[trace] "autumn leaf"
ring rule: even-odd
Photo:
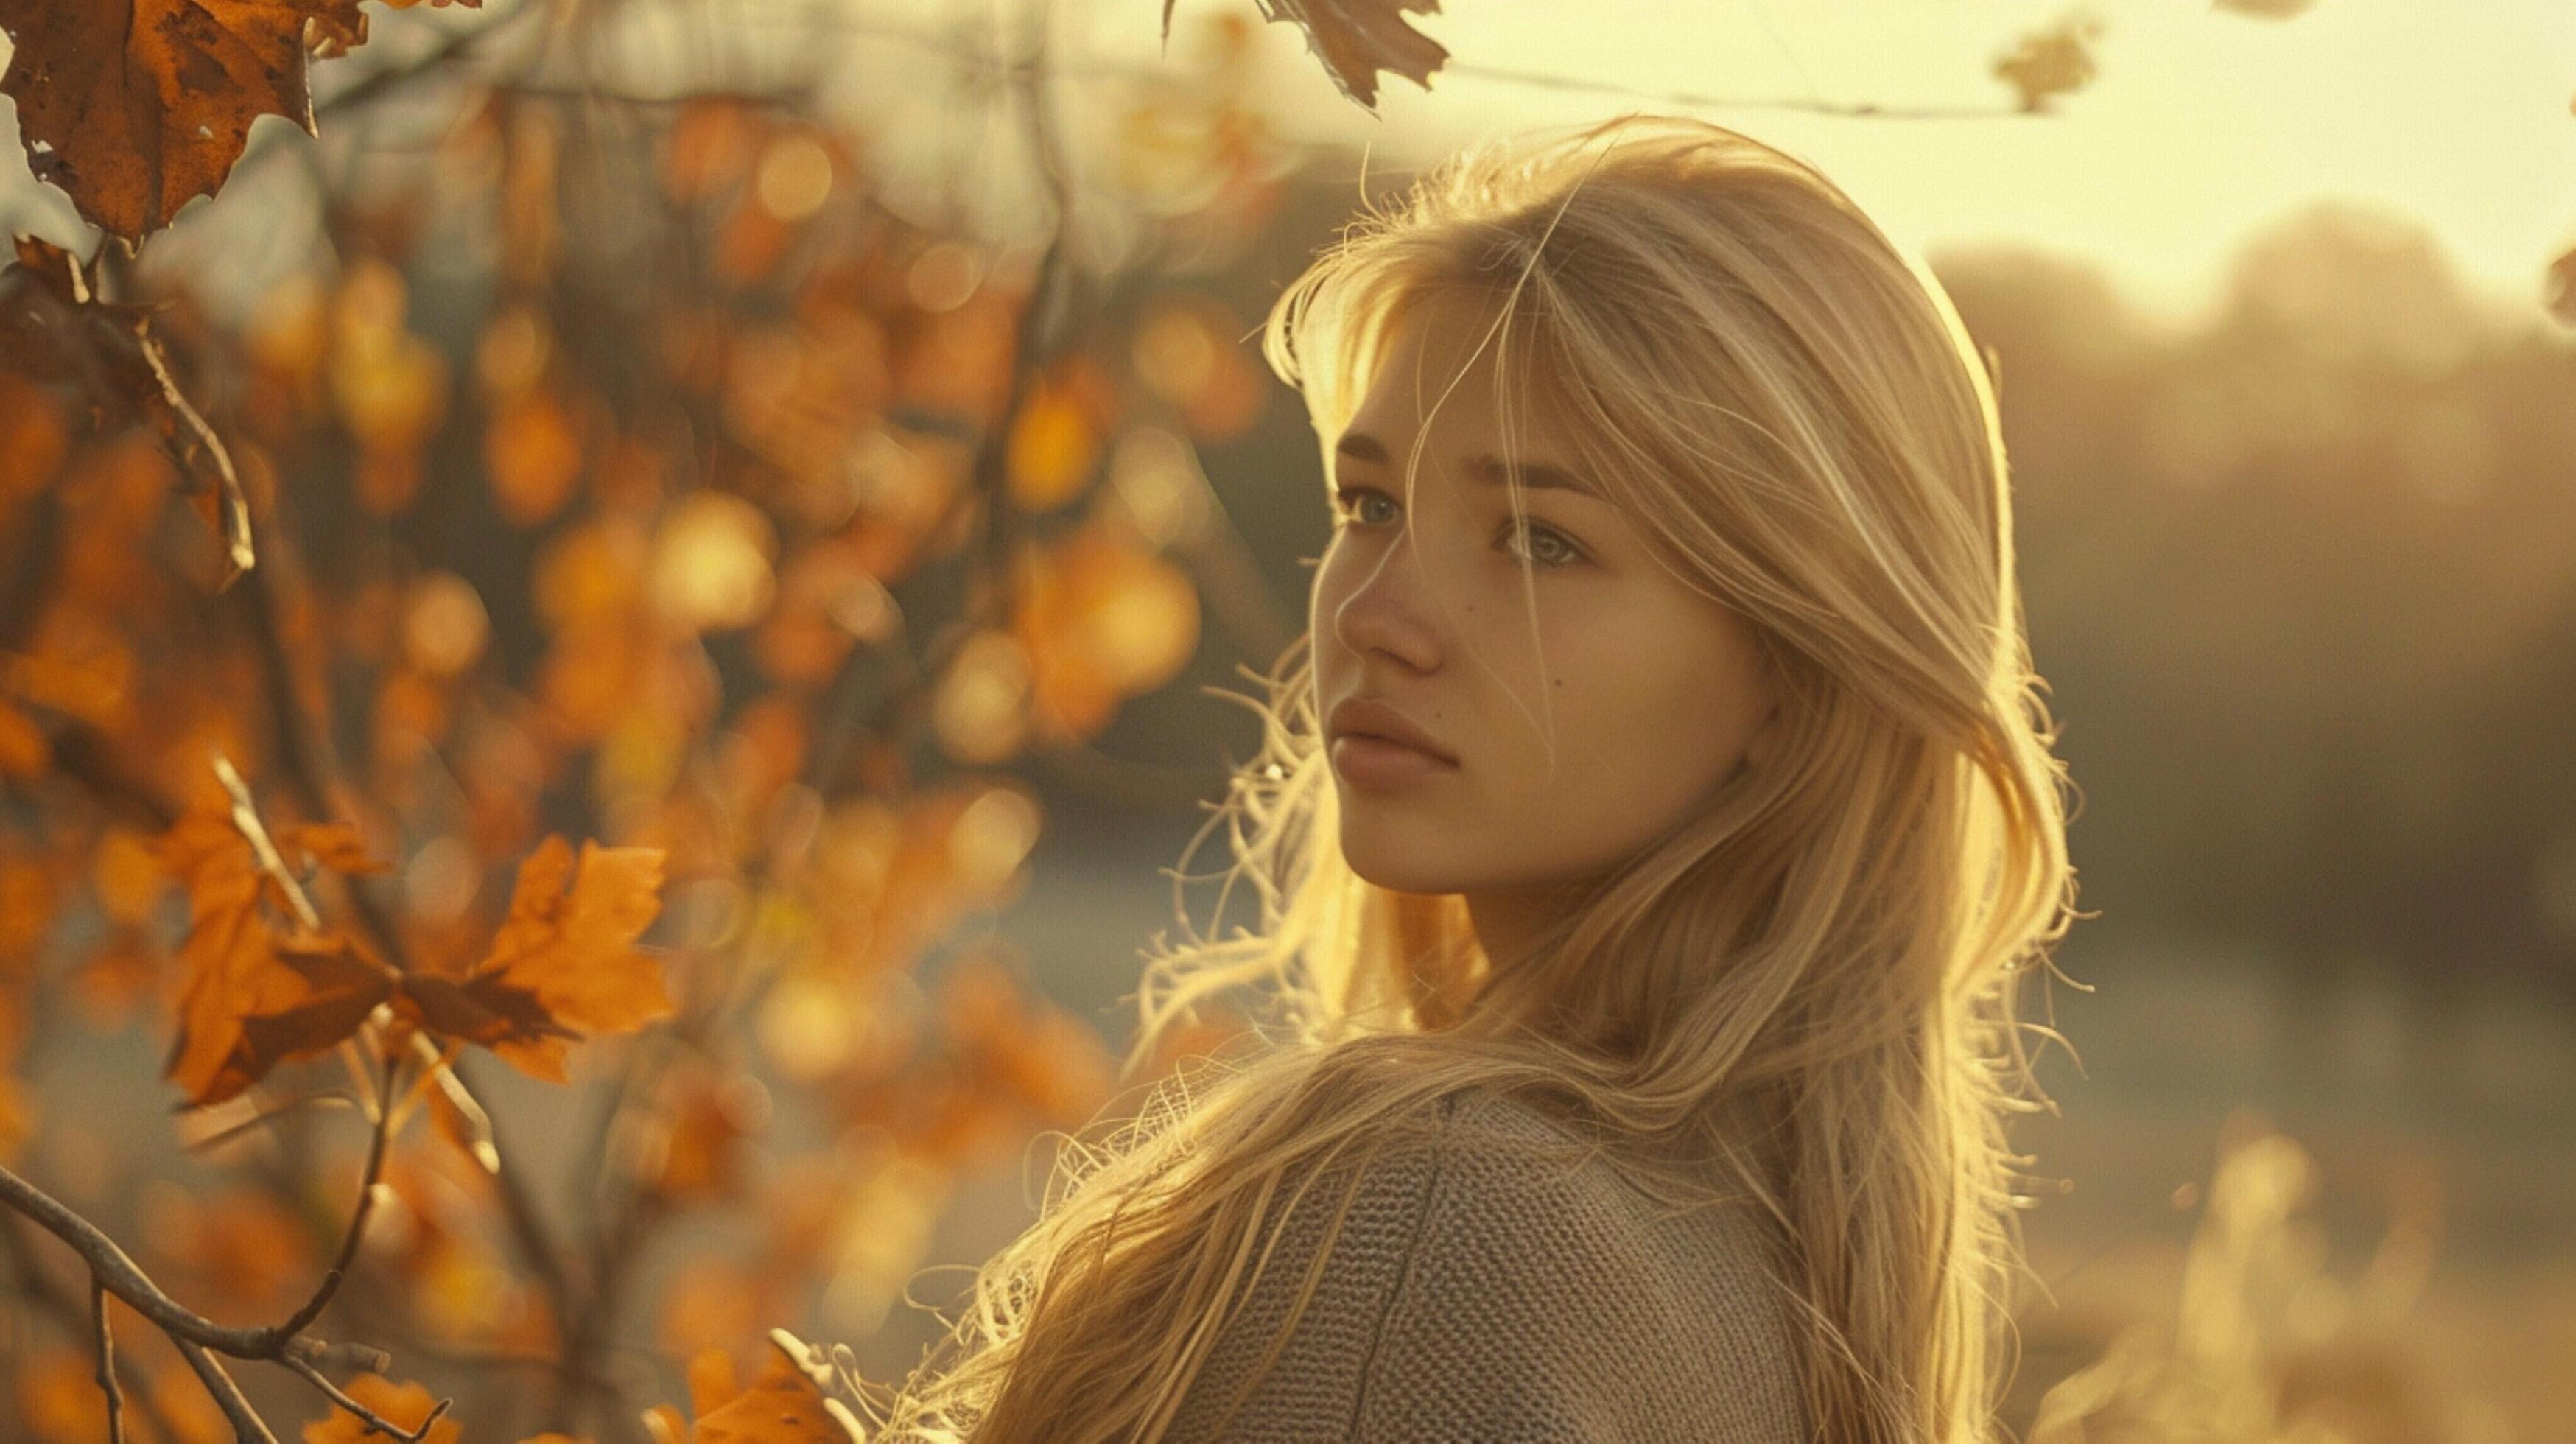
[[[281,932],[266,915],[276,890],[222,801],[205,801],[182,814],[155,849],[188,893],[191,923],[179,952],[181,987],[175,1036],[163,1070],[199,1107],[227,1100],[261,1080],[278,1064],[326,1052],[354,1033],[376,1005],[391,997],[396,973],[352,939],[329,932]],[[278,831],[281,848],[364,869],[376,868],[348,829],[335,825],[295,825]]]
[[[587,1033],[632,1031],[673,1011],[655,959],[632,944],[658,912],[664,853],[655,847],[601,847],[586,840],[577,862],[564,838],[553,834],[523,861],[507,915],[487,956],[459,977],[415,973],[404,980],[401,1008],[424,1028],[492,1049],[534,1076],[564,1082],[564,1044]]]
[[[2078,91],[2092,80],[2097,70],[2092,48],[2104,30],[2101,20],[2075,16],[2023,37],[2011,51],[1995,60],[1992,72],[2018,92],[2024,112],[2046,112],[2056,96]]]
[[[824,1395],[816,1371],[801,1361],[806,1347],[782,1330],[771,1331],[772,1346],[762,1371],[747,1388],[737,1387],[732,1357],[720,1347],[703,1350],[689,1362],[688,1378],[696,1421],[686,1438],[693,1444],[847,1444],[865,1437],[846,1407]],[[656,1437],[680,1438],[677,1411],[662,1405],[647,1415]]]
[[[1306,31],[1311,52],[1317,55],[1345,96],[1375,114],[1378,71],[1385,70],[1407,77],[1428,91],[1430,77],[1449,56],[1445,48],[1407,25],[1403,13],[1440,14],[1439,0],[1262,0],[1264,19],[1293,21]],[[1163,35],[1167,42],[1175,0],[1164,0]]]
[[[83,216],[131,242],[167,224],[184,202],[219,188],[243,149],[252,123],[261,114],[280,114],[313,132],[307,72],[309,36],[354,46],[365,34],[357,0],[0,0],[0,23],[16,46],[0,90],[13,97],[33,173],[68,192]]]

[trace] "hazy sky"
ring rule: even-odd
[[[2051,118],[1919,121],[1852,119],[1743,108],[1698,112],[1817,162],[1898,236],[1926,245],[1987,236],[2030,240],[2099,257],[2141,305],[2186,311],[2203,299],[2227,250],[2248,229],[2321,195],[2377,200],[2423,219],[2474,284],[2535,305],[2546,262],[2576,241],[2576,0],[2325,0],[2288,22],[2215,13],[2205,0],[2102,0],[2098,77]],[[2011,104],[1990,63],[2018,36],[2066,11],[2019,0],[1449,0],[1442,14],[1412,18],[1459,62],[1542,72],[1649,91],[1943,105]],[[1435,76],[1430,93],[1390,78],[1375,122],[1340,100],[1309,60],[1313,75],[1294,110],[1307,132],[1376,137],[1377,155],[1412,160],[1477,132],[1665,106],[1649,100],[1558,92],[1464,74]],[[1151,55],[1159,0],[1106,0],[1087,19],[1087,45]],[[1300,39],[1275,26],[1285,59],[1305,60]],[[1178,0],[1181,23],[1193,12],[1244,0]]]
[[[2288,22],[2213,12],[2208,0],[2096,0],[2088,9],[2105,23],[2098,78],[2051,117],[1954,120],[1851,119],[1741,106],[1698,111],[1817,162],[1901,239],[1925,248],[1992,237],[2037,243],[2098,258],[2138,304],[2184,319],[2205,299],[2225,254],[2249,230],[2324,195],[2375,201],[2423,221],[2475,287],[2536,308],[2545,264],[2576,241],[2576,0],[2323,0]],[[1991,61],[2021,35],[2067,11],[2039,0],[1444,0],[1444,14],[1411,17],[1459,62],[1655,92],[2008,109],[2011,93],[1990,75]],[[1299,136],[1370,141],[1374,163],[1407,169],[1477,133],[1671,106],[1660,99],[1556,91],[1465,73],[1436,75],[1431,93],[1389,76],[1374,121],[1341,98],[1288,25],[1263,26],[1275,89],[1261,99]],[[791,32],[835,11],[859,22],[1022,14],[1024,0],[824,0],[687,0],[692,32],[718,38]],[[1056,0],[1063,53],[1157,64],[1160,0]],[[876,54],[851,72],[862,94],[915,106],[964,104],[919,49],[853,40]],[[78,234],[67,207],[27,181],[13,126],[0,114],[0,222],[69,240]],[[973,183],[998,195],[1030,193],[1009,122],[994,120],[994,149],[942,141],[940,167],[974,166]],[[1176,32],[1224,11],[1252,14],[1252,0],[1176,0]],[[1085,101],[1099,93],[1068,85],[1065,107],[1082,121]]]

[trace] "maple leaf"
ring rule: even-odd
[[[1264,20],[1294,22],[1306,32],[1311,50],[1345,95],[1374,115],[1379,70],[1400,74],[1429,90],[1429,78],[1448,59],[1448,50],[1406,24],[1403,13],[1440,14],[1439,0],[1259,0]],[[1168,41],[1172,13],[1177,0],[1164,0],[1163,38]]]
[[[696,1420],[686,1437],[694,1444],[847,1444],[865,1437],[847,1408],[823,1393],[828,1367],[812,1363],[809,1347],[784,1330],[771,1330],[772,1348],[758,1377],[747,1387],[737,1387],[732,1356],[720,1347],[707,1348],[691,1359],[687,1372]],[[647,1414],[657,1436],[679,1439],[681,1424],[676,1411],[665,1404]]]
[[[186,201],[219,188],[244,148],[251,123],[260,114],[279,114],[314,132],[308,83],[308,33],[346,47],[363,39],[365,22],[353,0],[0,0],[0,23],[16,46],[0,90],[16,101],[20,128],[35,175],[64,189],[83,216],[131,242],[165,225]]]
[[[586,1033],[631,1031],[673,1012],[656,960],[632,944],[658,912],[664,853],[660,848],[583,846],[577,863],[565,839],[552,834],[522,862],[508,912],[487,955],[460,977],[413,973],[403,983],[405,1010],[425,1029],[488,1047],[532,1075],[562,1082],[565,1043]]]
[[[281,933],[269,920],[263,904],[276,899],[276,885],[260,867],[249,842],[234,824],[229,806],[209,796],[182,814],[156,846],[157,854],[186,887],[192,921],[178,954],[182,981],[175,1035],[163,1070],[198,1107],[223,1102],[258,1082],[280,1063],[320,1055],[354,1034],[376,1005],[392,997],[397,974],[354,940],[329,931]],[[304,824],[280,829],[280,840],[327,861],[334,857],[371,867],[353,833],[336,825]]]

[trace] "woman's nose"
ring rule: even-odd
[[[1370,561],[1370,570],[1335,610],[1332,623],[1338,640],[1355,652],[1375,652],[1420,672],[1438,668],[1443,650],[1429,595],[1424,587],[1412,536],[1402,536]]]

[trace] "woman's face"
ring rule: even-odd
[[[1637,520],[1608,500],[1582,492],[1560,421],[1533,404],[1519,407],[1508,453],[1494,404],[1491,348],[1449,389],[1484,326],[1465,302],[1444,297],[1418,306],[1401,324],[1333,456],[1335,531],[1314,578],[1310,613],[1316,698],[1338,792],[1342,849],[1359,876],[1399,892],[1465,894],[1484,934],[1488,913],[1601,875],[1697,809],[1734,773],[1772,708],[1752,629],[1730,610],[1687,587],[1652,556]],[[1411,726],[1439,757],[1337,732],[1337,719],[1359,733]],[[1528,526],[1516,525],[1501,466],[1519,468]],[[1424,445],[1410,500],[1403,468],[1418,436]],[[1386,709],[1375,717],[1336,711],[1360,698]]]

